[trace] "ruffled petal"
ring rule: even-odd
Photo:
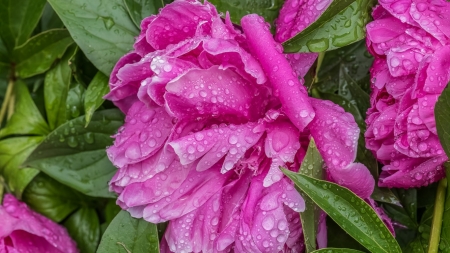
[[[306,89],[299,80],[297,76],[282,53],[282,46],[275,42],[263,18],[255,14],[251,14],[242,18],[241,23],[243,30],[247,37],[251,52],[257,57],[264,71],[272,84],[275,95],[278,96],[282,104],[282,109],[286,114],[294,125],[301,131],[311,122],[315,115],[314,111],[308,100]]]

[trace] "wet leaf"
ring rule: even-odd
[[[60,62],[54,66],[51,70],[46,73],[44,84],[44,88],[45,106],[47,117],[48,122],[51,129],[54,129],[67,121],[66,112],[66,101],[71,80],[72,71],[69,65],[69,59],[72,57],[76,50],[76,46],[71,46],[64,55]]]
[[[78,83],[73,83],[68,93],[66,104],[66,115],[68,119],[72,119],[84,114],[84,105],[83,100],[84,102],[85,89],[82,85]]]
[[[132,218],[128,212],[123,210],[118,213],[105,232],[101,240],[97,253],[109,253],[114,252],[123,253],[127,253],[131,252],[136,253],[159,253],[159,244],[158,233],[156,225],[148,222],[142,219],[138,219]]]
[[[100,228],[99,219],[95,209],[86,207],[83,207],[73,214],[64,222],[64,226],[66,227],[69,234],[76,242],[80,252],[87,253],[95,253],[98,244],[100,239]]]
[[[352,249],[340,248],[322,248],[324,249],[317,250],[312,253],[361,253],[362,251]]]
[[[107,94],[109,91],[108,81],[109,81],[107,76],[100,72],[98,72],[90,83],[86,92],[84,101],[85,115],[86,125],[88,125],[93,114],[102,104],[104,101],[103,96]]]
[[[311,252],[317,249],[316,240],[316,236],[318,231],[318,227],[320,215],[320,210],[314,202],[305,193],[301,192],[301,194],[305,201],[305,211],[300,214],[300,216],[302,223],[302,228],[304,236],[304,240],[306,249],[306,252]],[[299,173],[308,176],[315,178],[322,179],[323,175],[323,171],[322,167],[324,162],[317,148],[313,138],[311,138],[306,154],[301,165]]]
[[[336,184],[321,180],[316,179],[283,169],[284,174],[292,179],[296,186],[307,195],[341,227],[350,235],[369,250],[374,253],[383,252],[390,253],[401,252],[400,247],[386,226],[376,213],[365,201],[361,199],[349,190]]]
[[[25,188],[39,172],[38,170],[31,168],[21,168],[21,165],[36,147],[43,141],[44,137],[36,136],[30,137],[18,137],[8,138],[0,141],[0,175],[2,175],[5,180],[8,187],[16,196],[20,198]]]
[[[373,0],[334,0],[321,16],[314,22],[294,37],[283,43],[285,52],[322,52],[342,47],[363,39],[365,36],[365,25],[370,21],[370,12],[375,3]]]
[[[64,25],[61,20],[53,9],[48,2],[47,4],[46,2],[40,23],[40,27],[41,31],[44,31],[52,29],[62,28],[65,26]]]
[[[406,248],[403,252],[420,253],[424,253],[428,252],[428,244],[430,236],[432,218],[433,216],[433,206],[432,206],[427,207],[427,208],[422,216],[417,232],[416,237]]]
[[[64,0],[49,0],[49,2],[57,13],[69,31],[75,41],[91,62],[101,71],[105,74],[109,75],[113,67],[120,58],[131,50],[134,42],[134,37],[138,35],[139,31],[135,26],[128,14],[122,0],[74,0],[70,1]]]
[[[450,128],[448,127],[450,123],[450,85],[448,85],[441,94],[435,106],[434,112],[435,112],[436,127],[440,142],[447,156],[450,157]]]
[[[19,80],[15,83],[14,88],[15,100],[14,113],[7,123],[5,128],[0,130],[0,137],[4,137],[10,135],[16,135],[20,134],[29,135],[44,135],[49,134],[50,130],[46,122],[40,113],[38,109],[32,99],[26,85],[23,81]]]
[[[6,51],[12,52],[13,48],[16,46],[22,45],[30,36],[37,24],[41,16],[46,0],[0,0],[0,16],[2,20],[0,23],[0,41],[3,41]]]
[[[56,222],[60,222],[79,207],[86,204],[89,200],[85,196],[74,190],[56,181],[43,173],[38,174],[32,182],[28,185],[23,194],[23,200],[34,210],[42,214]]]
[[[159,9],[163,7],[163,2],[160,0],[123,0],[129,14],[132,20],[138,29],[140,29],[140,24],[141,22],[144,18],[154,14],[157,14]]]
[[[264,17],[265,21],[271,23],[277,18],[284,1],[282,0],[261,1],[243,0],[213,0],[209,1],[216,6],[219,12],[225,13],[228,11],[230,15],[232,22],[239,25],[242,17],[248,14],[255,13],[263,17]]]
[[[48,135],[43,143],[38,146],[24,164],[39,169],[58,181],[79,191],[87,195],[97,197],[114,197],[113,193],[109,192],[108,187],[108,182],[117,170],[111,163],[106,155],[105,147],[112,145],[112,140],[110,136],[116,133],[117,129],[123,124],[123,115],[118,109],[110,109],[96,112],[88,126],[84,128],[84,117],[82,116],[67,122],[56,129]]]
[[[61,58],[66,50],[73,42],[68,31],[65,29],[55,29],[46,31],[35,36],[30,39],[24,44],[14,50],[14,59],[16,63],[16,75],[22,78],[26,78],[43,73],[49,69],[55,60]]]

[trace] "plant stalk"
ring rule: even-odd
[[[428,251],[428,253],[438,253],[442,223],[442,220],[444,211],[445,199],[446,197],[447,179],[445,178],[440,181],[438,185],[434,208],[433,215],[431,230]]]
[[[0,126],[1,126],[6,113],[8,108],[9,102],[13,93],[13,89],[14,83],[13,79],[10,79],[8,85],[2,106],[0,110]]]

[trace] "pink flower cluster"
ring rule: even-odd
[[[409,188],[423,186],[441,179],[445,175],[441,165],[448,159],[444,152],[438,139],[434,114],[435,103],[450,79],[450,3],[444,0],[404,0],[400,1],[386,0],[379,0],[380,5],[375,8],[372,15],[374,19],[367,27],[367,45],[370,52],[376,57],[371,70],[372,82],[371,107],[367,113],[367,130],[365,134],[367,148],[373,151],[378,160],[384,164],[379,183],[380,186]]]
[[[34,212],[27,207],[25,203],[21,203],[10,194],[4,196],[3,204],[0,208],[0,253],[77,253],[78,251],[75,243],[70,237],[64,228],[53,222],[47,218]]]
[[[115,136],[114,145],[107,149],[109,158],[119,170],[110,182],[110,189],[119,194],[117,203],[134,216],[155,223],[169,221],[161,252],[299,252],[303,251],[302,232],[298,212],[304,210],[304,202],[291,181],[279,170],[280,165],[297,172],[303,159],[310,136],[314,138],[327,166],[327,178],[350,189],[363,198],[368,198],[373,190],[374,180],[365,166],[355,162],[359,129],[352,116],[340,107],[330,102],[310,98],[298,77],[301,73],[295,72],[282,52],[282,46],[274,40],[264,19],[252,13],[241,20],[242,30],[231,23],[228,13],[223,19],[212,4],[178,0],[162,9],[160,14],[144,19],[141,24],[141,33],[137,39],[132,52],[122,57],[113,70],[110,81],[111,92],[107,95],[126,115],[125,124]],[[319,247],[326,245],[326,230],[322,222],[318,237]],[[288,1],[291,9],[305,6]],[[280,20],[286,16],[282,10]]]

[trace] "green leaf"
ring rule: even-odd
[[[317,250],[311,253],[361,253],[362,251],[352,249],[342,248],[322,248],[324,249]]]
[[[43,73],[49,69],[55,60],[61,58],[66,50],[73,42],[68,31],[65,29],[55,29],[46,31],[35,36],[30,39],[24,44],[14,50],[14,57],[16,64],[16,75],[22,78],[26,78]]]
[[[450,128],[448,127],[450,123],[450,85],[448,85],[444,90],[439,97],[434,110],[435,114],[436,126],[440,142],[447,156],[450,157]]]
[[[296,186],[306,194],[340,226],[349,234],[369,250],[374,253],[383,252],[395,253],[396,252],[401,252],[401,249],[388,229],[376,213],[365,201],[361,199],[349,190],[336,184],[321,180],[316,179],[283,169],[284,174],[292,179]]]
[[[428,244],[430,236],[431,227],[431,223],[433,215],[433,206],[432,206],[427,207],[427,208],[422,216],[420,224],[418,228],[418,232],[416,238],[408,245],[404,251],[404,252],[417,253],[426,253],[428,250]]]
[[[131,50],[134,42],[134,37],[138,35],[139,31],[131,20],[126,10],[122,0],[74,0],[70,1],[64,0],[49,0],[49,2],[57,13],[69,31],[75,41],[89,59],[100,71],[109,76],[113,67],[120,58]]]
[[[102,110],[95,113],[88,127],[84,128],[84,117],[79,117],[68,122],[60,126],[47,136],[45,140],[30,156],[24,164],[39,169],[58,181],[79,191],[87,195],[97,197],[114,197],[114,194],[108,191],[108,182],[117,170],[107,158],[105,148],[113,143],[110,136],[116,133],[117,129],[123,124],[123,115],[118,109]]]
[[[45,107],[48,121],[49,125],[52,130],[59,126],[67,121],[66,112],[66,101],[70,84],[72,71],[71,71],[69,59],[73,56],[76,50],[76,45],[69,47],[60,62],[54,66],[51,70],[46,73],[44,84],[44,89]]]
[[[163,2],[160,0],[123,0],[129,14],[132,20],[138,29],[140,29],[140,24],[143,19],[153,14],[157,14],[159,9],[163,7]]]
[[[301,194],[305,201],[305,210],[300,215],[302,223],[302,228],[304,236],[304,241],[306,249],[306,252],[311,252],[317,249],[316,241],[316,236],[318,231],[318,227],[320,215],[320,210],[314,202],[305,193],[301,192]],[[316,146],[315,142],[313,138],[311,138],[306,154],[301,165],[299,173],[308,176],[315,178],[322,179],[323,175],[323,171],[322,167],[324,162]]]
[[[127,253],[131,252],[136,253],[159,253],[159,244],[157,226],[142,219],[138,219],[132,218],[128,212],[122,210],[113,220],[105,232],[101,240],[97,253],[112,253],[110,252]]]
[[[86,92],[84,104],[85,110],[85,115],[86,125],[88,125],[94,112],[102,105],[104,101],[103,96],[107,94],[109,90],[108,81],[108,77],[102,73],[98,72],[90,83]]]
[[[358,250],[365,252],[368,252],[364,247],[346,232],[332,219],[328,216],[326,217],[327,233],[327,247],[336,248],[350,248]]]
[[[7,51],[12,52],[13,48],[24,43],[30,36],[37,24],[41,16],[46,0],[0,0],[0,17],[2,18],[2,22],[0,22],[0,38],[3,42]]]
[[[215,5],[219,12],[225,13],[228,11],[230,15],[232,22],[236,24],[240,24],[240,20],[244,15],[255,13],[263,17],[267,22],[272,23],[278,16],[280,10],[284,2],[283,0],[260,1],[248,0],[212,0],[208,1]]]
[[[76,84],[73,84],[68,93],[66,107],[66,114],[68,119],[72,119],[77,117],[84,113],[84,104],[83,104],[85,92],[85,87],[78,83],[74,83]]]
[[[38,170],[31,168],[21,168],[19,167],[44,138],[39,136],[34,136],[32,137],[16,137],[5,139],[0,141],[0,173],[4,178],[8,187],[16,196],[20,198],[25,188],[39,172]]]
[[[95,253],[100,237],[100,228],[99,219],[95,209],[86,207],[83,207],[69,217],[64,223],[64,225],[67,229],[70,236],[76,241],[77,245],[81,252],[86,253]]]
[[[445,253],[450,252],[450,188],[448,184],[448,179],[449,177],[447,176],[447,185],[446,194],[442,224],[440,239],[440,249]],[[450,175],[450,163],[446,162],[444,166],[446,170],[446,175],[449,175]]]
[[[50,132],[49,128],[46,122],[40,113],[33,101],[26,85],[23,81],[19,80],[14,84],[15,100],[15,108],[14,112],[12,116],[7,123],[5,128],[0,130],[0,137],[4,137],[10,135],[24,134],[41,135],[45,135]]]
[[[285,52],[322,52],[342,47],[363,39],[365,36],[365,27],[370,19],[370,12],[372,7],[376,2],[372,0],[334,0],[321,16],[313,23],[294,37],[283,43]]]
[[[88,198],[76,191],[56,181],[43,173],[39,173],[27,187],[23,193],[23,200],[34,210],[42,214],[56,222],[60,222],[70,214],[81,206],[86,205]]]
[[[41,32],[42,31],[44,31],[52,29],[62,28],[65,26],[64,25],[61,20],[53,9],[48,2],[47,4],[46,2],[44,9],[40,23]]]

